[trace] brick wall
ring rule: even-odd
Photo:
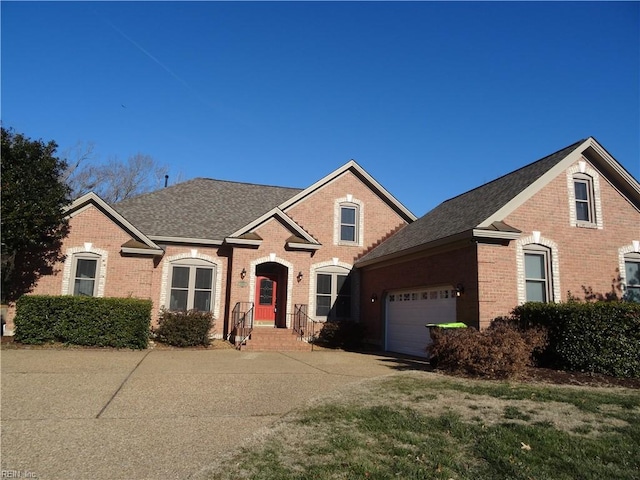
[[[152,274],[151,299],[154,305],[152,322],[156,325],[158,314],[163,307],[167,308],[169,304],[169,294],[172,263],[193,259],[202,260],[215,266],[213,309],[212,309],[215,320],[215,329],[213,333],[217,337],[221,337],[224,331],[224,322],[226,311],[227,282],[229,255],[227,247],[207,247],[191,245],[166,245],[164,254],[154,269]]]
[[[93,206],[89,206],[75,213],[70,222],[70,233],[63,242],[62,253],[66,255],[66,261],[55,264],[53,274],[41,277],[31,293],[43,295],[73,294],[73,284],[71,268],[74,253],[88,252],[102,254],[102,260],[99,275],[104,286],[100,293],[104,296],[113,296],[141,298],[146,299],[151,298],[154,266],[152,257],[124,257],[120,255],[121,245],[132,238],[100,210]],[[15,314],[15,305],[9,307],[7,330],[13,332],[13,318]]]
[[[287,281],[290,293],[287,299],[287,313],[289,317],[293,314],[295,304],[306,304],[310,306],[309,312],[312,317],[315,300],[315,269],[323,266],[336,265],[351,269],[355,260],[369,247],[407,223],[352,173],[346,172],[288,209],[286,213],[323,246],[317,251],[289,251],[285,249],[286,240],[292,235],[291,231],[276,219],[270,219],[254,231],[264,240],[258,248],[234,248],[230,279],[230,307],[241,301],[254,301],[256,265],[272,261],[283,266],[287,273]],[[362,245],[335,244],[336,205],[347,198],[360,206],[360,231],[362,235]],[[359,317],[358,299],[359,283],[358,275],[355,271],[352,286],[352,316]],[[244,268],[248,275],[242,281],[240,274]],[[298,280],[298,272],[302,272],[302,279]]]
[[[214,307],[219,329],[224,312],[226,291],[227,257],[224,253],[224,249],[198,246],[167,246],[163,258],[137,255],[124,255],[120,253],[122,245],[132,237],[95,206],[90,206],[75,214],[70,221],[71,231],[63,243],[62,252],[67,256],[66,260],[55,265],[53,275],[43,276],[32,290],[31,294],[50,295],[73,294],[72,263],[73,254],[87,252],[99,254],[105,268],[101,268],[99,273],[100,281],[104,283],[104,287],[97,295],[108,297],[129,297],[153,300],[152,323],[156,326],[159,311],[166,299],[168,276],[168,266],[172,260],[183,258],[197,258],[209,261],[217,265],[217,273],[218,287],[215,292],[218,302]],[[12,333],[16,306],[11,305],[8,312],[7,333]]]
[[[128,296],[152,300],[154,325],[161,307],[167,305],[171,262],[189,258],[204,260],[216,265],[216,284],[214,310],[217,336],[228,333],[228,322],[231,310],[237,302],[254,301],[255,266],[269,261],[281,265],[289,293],[286,299],[288,316],[292,314],[294,304],[309,304],[315,301],[314,269],[323,265],[341,265],[350,269],[355,261],[365,250],[405,224],[404,220],[374,193],[356,176],[348,171],[319,189],[285,212],[323,245],[318,251],[286,250],[285,245],[292,232],[275,218],[267,221],[255,231],[264,239],[259,248],[208,247],[187,245],[162,245],[166,253],[161,257],[121,255],[121,246],[132,238],[127,233],[96,207],[90,206],[76,213],[71,220],[71,231],[63,244],[63,252],[69,253],[92,252],[101,254],[106,267],[100,272],[105,287],[100,293],[105,296]],[[348,199],[360,205],[360,221],[361,245],[335,245],[335,238],[337,200]],[[66,288],[63,292],[63,285],[73,285],[71,266],[60,262],[53,275],[41,278],[32,293],[55,295],[72,293]],[[357,301],[358,281],[356,276],[354,283],[354,315],[358,316]],[[9,313],[9,330],[13,329],[12,320],[15,313],[12,307]],[[244,268],[248,272],[244,279],[239,275]],[[298,272],[303,272],[302,278],[298,281]]]
[[[427,288],[440,286],[455,287],[460,283],[464,288],[464,294],[456,299],[458,320],[476,326],[478,317],[477,294],[478,273],[476,263],[476,247],[471,241],[450,250],[427,256],[416,255],[407,260],[380,267],[365,267],[361,273],[361,320],[366,329],[367,340],[373,344],[382,345],[384,332],[385,305],[386,295],[392,290],[415,288]],[[378,298],[378,302],[371,302],[371,296],[375,293]]]
[[[539,232],[540,242],[546,242],[554,245],[557,262],[558,276],[555,287],[557,294],[556,301],[567,301],[568,293],[584,299],[583,287],[592,289],[596,293],[604,294],[616,287],[619,274],[619,249],[631,244],[633,240],[640,240],[640,212],[624,199],[605,177],[599,175],[597,198],[599,198],[601,215],[598,219],[601,226],[588,228],[572,226],[570,220],[570,207],[567,175],[564,171],[504,220],[508,224],[523,231],[522,238],[533,240],[533,232]],[[514,291],[499,285],[522,284],[524,272],[515,268],[517,253],[517,242],[512,242],[508,247],[488,246],[480,250],[479,259],[494,266],[485,272],[485,294],[491,298],[495,297],[495,302],[481,306],[481,322],[486,325],[494,316],[506,314],[523,299]],[[490,295],[489,290],[497,291],[502,289],[502,295]]]
[[[317,253],[323,260],[338,257],[343,261],[352,264],[362,253],[378,243],[392,232],[406,224],[399,215],[395,212],[351,172],[347,171],[342,175],[316,191],[304,200],[288,209],[286,213],[322,244],[322,251]],[[348,195],[362,203],[361,211],[362,237],[362,246],[334,245],[334,223],[336,201],[346,199]]]
[[[557,301],[566,301],[569,293],[583,299],[583,286],[601,294],[609,293],[617,283],[620,265],[620,252],[623,247],[630,251],[633,240],[640,240],[640,212],[621,196],[615,188],[587,162],[586,168],[598,177],[596,197],[599,202],[598,208],[601,214],[595,227],[590,228],[571,226],[570,176],[578,167],[573,165],[552,180],[532,197],[503,219],[505,223],[522,231],[520,243],[512,241],[507,245],[480,243],[476,246],[415,257],[406,261],[381,267],[369,266],[363,270],[361,301],[363,306],[362,315],[373,340],[382,344],[384,313],[384,302],[372,305],[369,299],[372,292],[377,292],[379,298],[384,299],[381,294],[391,289],[431,286],[440,282],[456,286],[456,282],[463,282],[465,294],[457,300],[457,320],[484,328],[497,316],[508,315],[524,298],[524,274],[522,263],[518,266],[518,258],[522,256],[522,244],[535,241],[553,247],[552,256],[557,272],[554,288]]]

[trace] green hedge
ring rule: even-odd
[[[640,377],[640,304],[623,302],[604,302],[586,303],[572,302],[557,304],[531,302],[515,308],[513,313],[522,327],[541,326],[546,327],[549,337],[549,345],[540,358],[542,366],[567,370],[600,373],[620,377]]]
[[[194,310],[173,312],[167,310],[163,310],[160,316],[157,329],[154,332],[158,341],[174,346],[183,347],[202,345],[207,346],[210,344],[210,340],[209,335],[214,325],[213,313]]]
[[[323,323],[315,343],[330,348],[356,348],[360,347],[363,341],[365,331],[363,326],[357,322],[346,320],[336,320]]]
[[[54,341],[78,345],[142,349],[147,348],[150,326],[152,304],[150,300],[127,298],[99,298],[93,297],[24,295],[17,301],[15,323],[15,340],[22,343],[37,344]]]

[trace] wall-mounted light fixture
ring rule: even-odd
[[[376,293],[373,293],[371,296],[371,303],[375,303],[376,302],[378,298]]]
[[[246,277],[246,273],[247,273],[245,268],[243,268],[240,274],[241,279],[244,279]]]
[[[463,293],[464,295],[464,286],[460,283],[458,283],[455,289],[455,293],[456,297],[460,297]]]
[[[301,271],[299,271],[296,277],[298,282],[302,282],[301,281],[303,278],[303,272]]]

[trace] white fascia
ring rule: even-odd
[[[393,205],[397,210],[401,212],[410,223],[418,218],[403,205],[389,192],[369,174],[354,160],[351,160],[345,164],[313,184],[285,202],[279,205],[279,208],[284,211],[301,200],[335,179],[348,170],[353,170],[378,192],[380,197],[389,204]]]
[[[313,244],[318,244],[318,242],[285,213],[280,208],[276,207],[271,210],[252,222],[243,227],[230,235],[227,239],[232,238],[236,238],[256,228],[261,224],[273,217],[277,217],[290,227],[295,232],[301,237]]]
[[[224,243],[220,240],[216,240],[196,238],[184,237],[158,236],[150,236],[149,238],[157,242],[168,243],[191,244],[206,245],[219,246]]]
[[[522,205],[539,191],[553,179],[566,169],[570,165],[582,157],[582,152],[589,146],[592,139],[589,138],[541,176],[506,204],[489,217],[479,224],[476,228],[489,228],[493,222],[503,220],[510,214]]]
[[[135,236],[152,250],[162,250],[158,245],[117,212],[114,208],[109,205],[96,194],[93,192],[89,192],[72,202],[65,210],[65,212],[69,212],[68,215],[71,218],[81,212],[91,203],[96,205],[111,217],[118,223]]]

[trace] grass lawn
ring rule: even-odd
[[[448,377],[426,372],[413,372],[393,375],[359,383],[329,397],[318,399],[306,408],[286,416],[270,429],[257,435],[239,451],[220,460],[203,474],[203,478],[215,480],[232,479],[474,479],[578,479],[585,480],[640,479],[640,391],[615,388],[566,387],[510,382],[478,381]]]

